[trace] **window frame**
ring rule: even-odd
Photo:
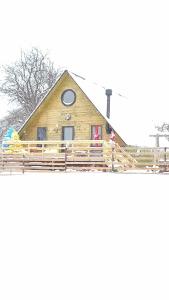
[[[101,135],[99,139],[100,140],[102,140],[103,136],[103,126],[101,125],[91,125],[91,137],[90,137],[92,141],[93,139],[93,128],[97,126],[101,128]]]
[[[70,89],[66,89],[66,91],[65,89],[61,95],[61,100],[63,105],[66,106],[72,106],[76,101],[76,94],[74,90]],[[73,93],[74,94],[74,98],[73,102],[69,103],[71,104],[66,104],[64,101],[64,96],[66,92],[70,92],[69,91]]]
[[[36,131],[37,136],[37,140],[40,141],[47,140],[47,127],[43,126],[39,126],[41,127],[37,127],[37,133]],[[41,128],[45,129],[45,139],[39,139],[38,136],[38,130],[41,129],[43,129]]]

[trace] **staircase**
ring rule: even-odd
[[[129,169],[135,169],[137,162],[127,151],[125,151],[123,147],[120,147],[116,142],[113,154],[114,158],[114,164],[113,162],[114,170],[121,172],[125,171]]]

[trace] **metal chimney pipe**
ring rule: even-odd
[[[106,92],[107,100],[107,110],[106,114],[107,118],[110,118],[110,97],[112,94],[112,90],[110,89],[106,89],[105,94]]]

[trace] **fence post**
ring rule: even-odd
[[[166,150],[168,148],[164,147],[164,165],[165,163],[164,168],[165,173],[166,171],[166,166],[167,168],[166,163],[167,159]]]
[[[42,159],[44,159],[44,142],[42,145]]]
[[[2,149],[2,169],[4,172],[4,149]]]
[[[0,150],[0,173],[2,170],[2,152]]]
[[[67,169],[67,143],[65,146],[65,173]]]
[[[114,162],[115,158],[114,160],[115,156],[115,152],[114,154],[115,150],[115,145],[112,145],[112,172],[116,171],[115,170],[114,166]]]
[[[24,175],[24,169],[25,165],[24,161],[25,155],[23,153],[23,168],[22,172]]]

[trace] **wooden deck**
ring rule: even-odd
[[[93,141],[64,141],[64,145],[62,141],[31,141],[13,142],[9,142],[9,147],[5,149],[0,151],[0,172],[14,172],[21,171],[19,172],[40,171],[71,171],[75,170],[82,171],[112,171],[112,149],[110,145],[103,141]]]
[[[73,141],[32,141],[8,142],[9,147],[5,149],[0,150],[0,172],[14,172],[45,171],[51,171],[55,172],[60,171],[102,171],[109,172],[113,171],[124,172],[128,170],[141,170],[157,172],[169,172],[169,148],[154,148],[132,147],[120,147],[117,143],[114,148],[108,143],[102,140],[97,141],[89,140],[75,140]]]

